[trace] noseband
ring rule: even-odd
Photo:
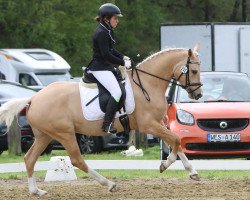
[[[183,74],[186,74],[186,81],[185,85],[178,84],[178,83],[174,83],[174,84],[179,86],[186,90],[187,90],[188,93],[192,93],[198,89],[203,85],[201,82],[194,83],[190,83],[189,72],[190,72],[189,67],[190,64],[195,64],[200,65],[200,62],[192,61],[191,61],[189,56],[186,64],[186,65],[181,68],[181,73],[177,79],[175,79],[176,81],[177,82],[179,81]],[[190,86],[198,86],[195,89],[191,90]]]
[[[174,81],[163,78],[147,72],[143,70],[136,68],[137,67],[132,68],[132,78],[135,84],[139,87],[140,87],[147,101],[150,101],[150,98],[148,93],[144,88],[142,85],[142,84],[138,71],[154,77],[161,80],[169,82],[172,82],[172,84],[179,86],[186,90],[188,93],[192,93],[201,87],[202,85],[200,82],[196,83],[190,83],[189,74],[189,65],[191,64],[195,64],[200,65],[200,62],[191,61],[190,58],[189,56],[186,65],[181,68],[181,73],[177,79],[174,79]],[[177,82],[179,81],[183,74],[186,74],[186,81],[185,85],[178,84]],[[138,82],[135,81],[134,76],[134,70],[136,73],[136,77],[137,75]],[[198,86],[193,90],[191,90],[190,87],[193,86]]]

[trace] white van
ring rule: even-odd
[[[9,81],[18,82],[24,85],[34,89],[39,90],[53,82],[60,81],[70,81],[72,77],[69,72],[70,66],[63,58],[54,52],[44,49],[0,49],[0,78],[5,79]]]

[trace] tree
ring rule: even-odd
[[[68,61],[72,68],[71,73],[75,76],[81,76],[82,72],[81,68],[90,62],[92,55],[92,35],[97,25],[94,19],[98,12],[98,8],[107,1],[103,0],[96,1],[82,0],[67,1],[63,0],[8,0],[0,0],[0,42],[1,48],[45,48],[57,52]],[[237,21],[241,21],[241,10],[237,9],[239,0],[177,0],[112,0],[108,2],[114,3],[120,7],[124,17],[120,19],[120,23],[115,31],[117,42],[117,49],[126,55],[132,57],[137,63],[152,53],[159,50],[159,25],[162,23],[173,23],[202,22],[204,21],[215,22]],[[142,56],[140,58],[136,57],[138,53]]]
[[[139,131],[132,130],[131,132],[130,130],[129,139],[128,145],[131,146],[135,146],[136,148],[147,147],[148,147],[147,135],[143,133],[137,132]]]
[[[8,151],[9,155],[21,155],[21,131],[19,126],[18,123],[17,117],[15,116],[13,121],[8,132]]]
[[[236,0],[233,8],[232,14],[230,16],[231,21],[236,21],[237,14],[240,6],[240,0]]]

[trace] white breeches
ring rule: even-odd
[[[120,99],[122,94],[120,87],[116,78],[112,72],[110,71],[89,71],[89,73],[92,73],[95,78],[108,90],[113,98],[114,98],[118,103]]]

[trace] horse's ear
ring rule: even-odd
[[[189,49],[188,52],[189,57],[191,58],[193,54],[193,53],[191,49]]]
[[[200,44],[201,43],[197,42],[194,47],[193,50],[194,52],[198,52],[200,48]]]

